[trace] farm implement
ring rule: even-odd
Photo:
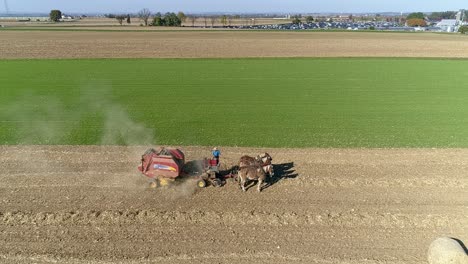
[[[198,187],[203,188],[209,185],[219,187],[225,185],[226,179],[238,177],[234,172],[224,172],[220,171],[220,164],[214,159],[210,159],[206,158],[202,160],[196,160],[188,162],[185,162],[185,155],[180,149],[164,148],[154,149],[149,149],[142,155],[141,162],[137,169],[143,174],[150,179],[150,187],[165,186],[177,180],[191,180],[195,182]]]

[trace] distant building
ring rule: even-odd
[[[442,20],[435,25],[440,28],[442,31],[447,32],[455,32],[457,28],[458,24],[458,21],[455,19],[444,19]]]
[[[463,25],[464,25],[464,20],[466,19],[464,16],[466,11],[462,9],[457,12],[456,17],[455,19],[444,19],[439,22],[435,25],[440,31],[449,32],[458,32],[459,27]]]

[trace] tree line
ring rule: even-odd
[[[163,15],[159,11],[153,15],[150,9],[144,8],[136,14],[139,19],[144,23],[144,26],[165,26],[178,27],[182,25],[185,21],[187,17],[183,12],[179,12],[176,14],[172,12],[168,12]],[[127,18],[127,23],[131,23],[130,20],[130,15],[125,16],[121,15],[106,15],[106,17],[118,19],[117,20],[121,26],[124,19]]]
[[[170,12],[163,14],[159,12],[152,14],[149,9],[146,8],[139,11],[137,15],[139,19],[143,22],[145,26],[168,26],[177,27],[182,26],[182,23],[189,22],[193,28],[197,20],[201,20],[205,27],[209,26],[214,27],[216,23],[221,23],[224,27],[228,27],[232,25],[233,19],[241,19],[241,15],[237,15],[207,16],[201,16],[187,15],[181,11],[177,13]],[[254,24],[256,19],[250,19],[244,17],[246,21],[250,20]]]

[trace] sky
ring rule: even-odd
[[[266,13],[270,12],[315,13],[331,12],[335,13],[390,12],[436,11],[457,10],[463,8],[468,9],[468,0],[355,0],[168,0],[57,0],[6,0],[10,12],[48,12],[52,9],[58,9],[63,12],[76,13],[84,12],[93,13],[135,13],[144,8],[148,8],[153,12],[182,11],[186,13],[221,12]],[[5,5],[0,4],[0,13],[5,13]]]

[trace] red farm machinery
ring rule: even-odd
[[[148,149],[142,156],[141,163],[138,167],[138,170],[143,174],[150,179],[150,186],[153,187],[168,185],[170,182],[178,180],[191,180],[195,181],[198,187],[202,188],[208,185],[218,187],[222,186],[227,178],[234,178],[236,175],[230,172],[228,173],[220,173],[220,164],[214,159],[209,159],[197,160],[186,162],[184,153],[180,149],[162,147],[156,150],[154,149]]]

